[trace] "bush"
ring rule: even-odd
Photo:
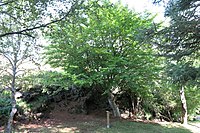
[[[9,116],[9,114],[11,110],[11,104],[10,93],[7,91],[3,91],[0,95],[0,121],[3,121],[0,123],[1,125],[0,126],[2,126],[7,120]]]

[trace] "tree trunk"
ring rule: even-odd
[[[12,128],[13,120],[14,116],[17,111],[16,105],[15,94],[15,88],[13,92],[13,87],[12,89],[12,97],[11,95],[12,99],[11,98],[12,102],[12,109],[10,113],[10,115],[8,121],[7,128],[6,129],[6,133],[11,133],[12,132]]]
[[[108,95],[108,100],[109,104],[112,109],[114,117],[120,117],[121,116],[120,113],[119,109],[115,102],[114,95],[113,94],[109,92]]]
[[[138,111],[139,112],[140,98],[139,97],[138,98],[135,94],[131,96],[131,100],[132,108],[133,112],[132,110],[133,115],[137,115]]]
[[[187,120],[188,122],[187,117],[187,107],[185,95],[184,90],[184,86],[181,86],[180,94],[181,100],[182,114],[182,124],[187,124]]]
[[[6,133],[11,133],[12,131],[12,127],[14,116],[17,111],[16,105],[16,101],[15,97],[16,91],[15,85],[16,81],[15,83],[16,77],[16,73],[17,67],[16,69],[17,63],[16,65],[17,59],[15,55],[15,61],[12,69],[13,69],[12,81],[11,86],[11,98],[12,104],[11,102],[12,107],[8,121],[7,127],[6,129]]]

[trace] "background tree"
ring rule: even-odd
[[[19,35],[13,35],[5,38],[1,41],[1,45],[0,52],[2,56],[6,61],[4,65],[4,66],[7,65],[7,67],[5,67],[1,76],[4,76],[0,78],[2,78],[7,77],[6,82],[5,84],[4,82],[4,87],[11,91],[11,103],[12,107],[9,118],[8,123],[7,130],[5,131],[10,132],[12,131],[12,129],[13,117],[17,111],[16,102],[16,90],[19,83],[18,80],[19,75],[23,73],[28,68],[24,68],[27,67],[24,63],[28,61],[32,59],[30,58],[37,53],[33,51],[36,50],[38,50],[38,46],[34,45],[34,42],[29,39],[31,38],[24,38],[23,36]],[[25,65],[23,66],[22,66],[23,64]]]
[[[157,65],[156,66],[158,60],[155,59],[154,52],[150,45],[148,43],[149,38],[147,38],[148,32],[153,26],[152,21],[153,17],[147,13],[147,14],[143,16],[134,12],[123,6],[119,3],[113,4],[107,1],[94,1],[88,1],[79,12],[78,16],[73,16],[67,21],[52,26],[50,31],[46,33],[52,44],[48,46],[45,53],[46,62],[50,64],[53,67],[61,67],[64,71],[68,72],[71,76],[75,76],[74,84],[82,86],[95,87],[99,87],[103,90],[105,94],[108,94],[108,99],[115,116],[120,116],[119,110],[115,102],[115,98],[112,92],[117,89],[118,92],[130,90],[136,93],[136,92],[144,96],[149,94],[149,89],[154,85],[153,81],[156,77]]]
[[[186,101],[185,93],[185,89],[187,86],[194,87],[196,83],[195,83],[198,79],[199,75],[199,71],[198,68],[194,68],[191,64],[183,62],[184,63],[179,62],[178,63],[170,65],[168,69],[166,70],[168,71],[167,73],[173,82],[174,83],[176,84],[180,91],[181,102],[182,114],[182,120],[183,124],[187,124],[188,118],[188,111]],[[197,102],[196,104],[198,104]]]
[[[164,30],[163,31],[165,34],[166,41],[168,41],[169,42],[162,45],[162,46],[167,53],[167,55],[172,57],[176,60],[178,60],[185,56],[190,56],[199,57],[199,47],[200,39],[199,33],[200,29],[199,25],[200,15],[198,11],[200,6],[198,0],[177,0],[179,1],[170,0],[166,8],[166,9],[165,13],[167,17],[170,17],[170,26]]]
[[[169,69],[172,73],[168,74],[173,77],[172,78],[172,79],[177,78],[182,78],[178,80],[175,80],[179,82],[181,100],[182,102],[182,113],[183,111],[182,117],[183,123],[187,124],[187,109],[186,100],[185,96],[184,91],[185,86],[188,81],[195,81],[196,85],[198,85],[198,81],[199,75],[199,71],[197,71],[199,67],[198,63],[200,59],[199,52],[200,46],[199,48],[200,38],[199,34],[200,30],[199,23],[200,18],[199,9],[200,5],[198,1],[199,0],[169,0],[169,1],[166,6],[165,15],[168,17],[170,17],[170,21],[169,26],[160,31],[158,36],[161,36],[161,42],[157,43],[157,44],[161,51],[161,55],[163,55],[170,58],[171,62],[176,62],[177,67],[173,67],[173,70]],[[180,63],[181,65],[183,67],[180,67]],[[157,41],[159,37],[156,39]]]
[[[17,77],[19,76],[21,69],[20,65],[21,65],[30,58],[31,61],[34,57],[34,50],[38,50],[38,46],[36,46],[32,40],[37,38],[38,33],[39,33],[38,29],[44,28],[52,24],[63,20],[75,11],[83,1],[72,1],[68,0],[64,1],[39,0],[38,1],[32,0],[21,0],[15,1],[5,0],[0,2],[0,43],[0,52],[1,58],[7,59],[7,63],[4,64],[1,76],[7,84],[2,85],[3,89],[8,88],[11,92],[11,100],[12,108],[8,122],[8,126],[7,127],[6,132],[12,132],[12,126],[13,118],[17,110],[16,105],[16,101],[15,96],[17,84]],[[5,81],[5,76],[8,77]],[[63,4],[63,7],[59,6]]]

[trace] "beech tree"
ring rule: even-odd
[[[153,18],[150,14],[142,15],[138,14],[119,4],[121,3],[113,4],[108,1],[101,1],[91,0],[83,6],[78,15],[72,17],[67,21],[52,26],[50,31],[47,32],[46,35],[52,43],[46,48],[45,56],[47,64],[48,63],[53,67],[57,67],[61,68],[74,78],[74,84],[82,86],[87,86],[91,87],[100,86],[108,96],[108,100],[115,116],[119,117],[120,115],[119,110],[115,102],[115,96],[111,93],[115,90],[122,91],[130,90],[144,95],[142,96],[148,95],[150,86],[153,86],[153,81],[156,76],[156,60],[154,55],[154,51],[148,43],[150,37],[147,37],[149,32],[153,26]]]

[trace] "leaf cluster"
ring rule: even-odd
[[[185,57],[198,58],[199,56],[199,52],[200,46],[199,48],[200,38],[199,34],[200,30],[199,24],[200,16],[199,11],[200,5],[198,1],[199,0],[169,0],[169,1],[166,7],[165,13],[166,17],[170,17],[170,22],[169,26],[160,31],[160,35],[162,36],[162,41],[159,46],[161,51],[163,52],[163,55],[170,57],[175,60],[180,60]]]
[[[46,62],[50,64],[54,67],[60,67],[65,71],[77,77],[77,81],[86,83],[91,86],[99,85],[106,90],[118,87],[119,88],[147,88],[153,84],[152,80],[155,79],[158,69],[156,63],[159,62],[154,55],[155,53],[152,47],[148,43],[148,39],[146,35],[147,31],[153,27],[153,16],[148,16],[150,15],[143,16],[130,10],[119,3],[113,4],[108,1],[97,1],[93,0],[86,3],[77,15],[73,16],[67,21],[53,26],[46,34],[52,44],[47,47],[45,54]]]

